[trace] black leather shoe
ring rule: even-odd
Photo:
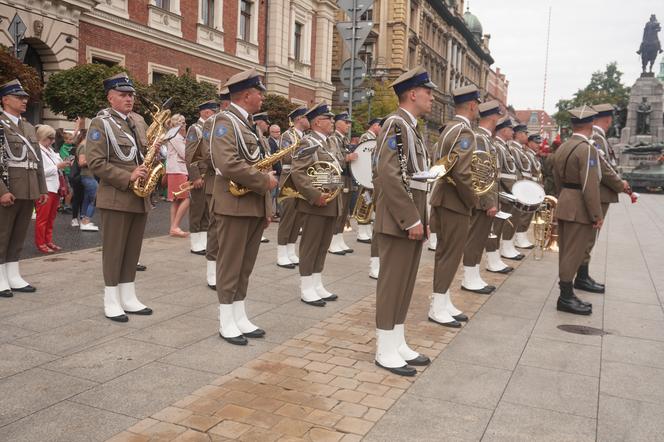
[[[348,254],[353,253],[354,251],[354,249],[350,248],[346,249],[343,251]]]
[[[346,254],[346,251],[337,251],[333,252],[331,251],[327,251],[331,254],[339,255],[342,256]]]
[[[519,254],[513,257],[507,257],[502,255],[501,254],[502,258],[506,259],[519,261],[524,259],[525,255],[521,254]]]
[[[574,288],[577,289],[593,293],[603,294],[605,291],[604,287],[594,283],[587,278],[581,279],[577,277],[574,281]]]
[[[319,307],[323,307],[327,304],[326,303],[323,299],[312,301],[306,301],[302,299],[301,300],[302,302],[308,305]]]
[[[243,334],[235,337],[224,337],[219,331],[219,336],[227,342],[231,344],[236,345],[243,346],[248,344],[248,341]]]
[[[429,365],[431,361],[429,357],[425,356],[426,355],[419,354],[416,358],[409,360],[406,361],[408,365],[415,366],[424,366]]]
[[[514,246],[517,248],[527,250],[532,249],[536,246],[532,245],[531,245],[527,247],[521,247],[517,245]]]
[[[465,288],[462,284],[461,289],[467,291],[480,294],[491,294],[495,289],[495,287],[493,286],[488,285],[484,287],[481,289],[471,289]]]
[[[466,322],[469,320],[468,316],[462,313],[461,314],[451,316],[457,321],[462,322]]]
[[[485,269],[489,272],[494,273],[506,274],[511,272],[515,269],[513,267],[509,266],[508,266],[504,268],[503,269],[495,271],[487,269]]]
[[[133,311],[125,311],[126,314],[142,315],[146,316],[148,315],[152,315],[153,311],[152,309],[145,307],[147,308],[145,308],[141,310],[132,312]]]
[[[410,377],[414,376],[418,371],[409,365],[405,365],[401,367],[386,367],[381,364],[377,361],[374,363],[379,367],[383,368],[395,374],[402,376],[406,376]]]
[[[147,268],[147,266],[141,264],[137,264],[136,266],[136,270],[139,271],[145,271]]]
[[[460,322],[459,322],[456,320],[452,322],[443,323],[435,320],[430,317],[427,319],[431,322],[433,322],[446,327],[455,328],[460,328],[461,326]]]
[[[358,242],[366,244],[371,244],[371,239],[357,239],[357,243]]]
[[[28,284],[27,286],[20,288],[12,288],[11,291],[16,292],[27,293],[31,293],[36,292],[36,288]]]
[[[328,302],[332,301],[336,301],[338,298],[339,297],[335,294],[333,294],[329,296],[321,299],[325,300],[324,301]]]
[[[588,280],[592,282],[594,284],[603,289],[605,289],[605,284],[601,283],[600,283],[596,281],[589,275],[588,276]]]
[[[278,264],[277,262],[277,266],[283,268],[289,269],[293,269],[295,268],[295,264],[291,263],[287,264]]]
[[[13,297],[13,293],[12,290],[8,289],[1,291],[0,292],[0,297],[9,298]]]
[[[589,307],[592,309],[592,303],[583,301],[574,294],[572,298],[579,304],[582,305]]]
[[[269,243],[270,241],[270,240],[266,238],[262,238],[261,241],[261,243]]]
[[[242,335],[248,338],[260,338],[264,337],[266,333],[263,329],[258,328],[252,332],[244,333]]]
[[[125,323],[129,321],[129,319],[127,315],[125,314],[121,315],[115,316],[113,317],[111,317],[105,316],[109,319],[113,321],[118,322]]]
[[[592,312],[592,308],[588,306],[579,303],[576,299],[572,298],[565,298],[559,297],[557,303],[557,310],[560,311],[580,315],[590,315]]]
[[[206,250],[197,251],[191,250],[189,251],[193,254],[200,255],[206,255]]]

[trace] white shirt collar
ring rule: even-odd
[[[295,127],[293,127],[294,130],[299,137],[300,138],[302,138],[303,134],[304,134],[303,131],[300,130]]]
[[[113,108],[113,112],[114,112],[122,118],[122,119],[126,121],[128,117],[128,115],[126,115],[114,109]]]
[[[458,118],[465,122],[468,126],[471,126],[470,120],[467,118],[461,115],[457,115],[459,114],[455,115],[455,118]]]
[[[13,122],[17,127],[20,120],[20,117],[15,116],[5,111],[3,111],[4,114],[8,117],[9,117],[12,122]]]
[[[231,102],[231,104],[230,105],[237,109],[244,118],[248,120],[249,113],[244,109],[240,106],[235,103]]]
[[[597,126],[593,126],[593,129],[597,132],[603,137],[605,137],[605,132],[601,127]]]
[[[323,141],[326,141],[327,140],[327,136],[317,131],[314,131],[319,137],[323,139]]]
[[[580,133],[573,133],[573,136],[577,136],[582,138],[587,141],[589,141],[589,138],[586,136]]]
[[[483,130],[486,134],[486,135],[490,137],[492,136],[491,132],[487,129],[481,126],[478,126],[480,130]]]
[[[410,119],[413,126],[417,126],[418,120],[417,122],[417,118],[414,117],[412,113],[411,113],[407,110],[401,107],[399,108],[408,115]]]

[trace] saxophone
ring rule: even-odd
[[[159,160],[159,152],[161,144],[168,130],[168,125],[171,115],[170,107],[172,103],[172,98],[167,99],[161,107],[143,97],[141,99],[155,110],[150,112],[153,121],[147,130],[148,147],[142,164],[148,168],[148,175],[146,179],[140,178],[133,183],[132,189],[135,194],[140,197],[149,197],[156,187],[165,172],[163,164]]]
[[[292,153],[299,145],[299,143],[294,143],[294,144],[286,148],[281,149],[277,152],[253,164],[252,167],[253,167],[262,172],[267,172],[273,168],[271,167],[287,155]],[[251,190],[232,181],[229,182],[229,190],[232,195],[238,197],[245,195],[251,191]]]

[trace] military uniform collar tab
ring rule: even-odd
[[[593,126],[593,130],[598,133],[602,136],[604,137],[605,136],[605,132],[601,127],[597,126]]]
[[[244,109],[240,106],[235,103],[231,102],[231,105],[230,105],[232,109],[236,109],[244,119],[248,121],[248,119],[249,113]]]
[[[313,131],[314,134],[323,141],[326,141],[328,137],[325,135],[317,131]]]
[[[576,132],[571,136],[576,136],[581,138],[586,141],[589,141],[589,138],[586,136],[580,133],[576,133]]]
[[[410,120],[410,123],[414,126],[418,125],[417,124],[417,118],[411,113],[405,109],[401,107],[398,109],[403,112]]]
[[[18,116],[18,117],[11,114],[6,111],[3,111],[3,114],[7,116],[7,117],[14,125],[18,126],[19,121],[21,120],[20,116]]]

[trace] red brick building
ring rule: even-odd
[[[544,110],[529,109],[525,110],[516,110],[515,112],[517,120],[521,123],[527,125],[529,134],[539,133],[550,142],[552,140],[558,135],[558,128],[552,117]]]

